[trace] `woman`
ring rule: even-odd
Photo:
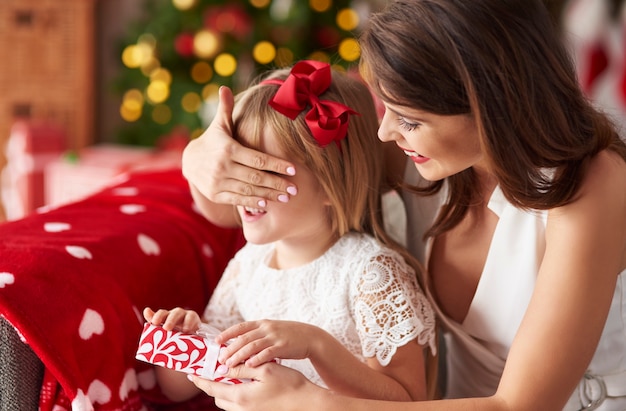
[[[251,386],[226,387],[201,381],[195,382],[227,409],[283,410],[310,409],[417,410],[626,410],[626,146],[605,116],[595,110],[582,94],[569,57],[543,4],[538,0],[417,0],[392,2],[385,11],[371,17],[361,39],[363,72],[368,82],[387,108],[378,132],[381,140],[395,143],[410,160],[405,181],[416,185],[406,197],[410,248],[427,265],[428,287],[444,328],[447,349],[445,399],[431,402],[399,403],[370,402],[340,396],[315,388],[299,376],[272,364],[254,369],[237,367],[228,374],[258,379]],[[290,163],[252,153],[227,142],[228,104],[226,99],[219,119],[200,140],[189,146],[184,158],[187,178],[213,201],[263,205],[263,198],[286,201],[296,188],[260,169],[286,174]],[[221,147],[220,173],[205,181],[198,169],[200,145]],[[428,241],[422,248],[422,233]]]

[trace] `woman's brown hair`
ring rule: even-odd
[[[506,198],[517,207],[528,209],[547,209],[566,204],[573,200],[591,157],[607,148],[617,152],[626,160],[626,146],[607,117],[593,107],[581,91],[571,58],[563,44],[560,34],[544,5],[538,0],[401,0],[391,2],[385,10],[370,17],[360,39],[362,52],[361,64],[367,81],[382,99],[391,103],[443,115],[470,114],[476,123],[483,152]],[[448,202],[427,235],[436,235],[457,225],[477,198],[476,177],[471,168],[447,178],[449,186]],[[429,195],[441,189],[444,181],[436,181],[424,187],[412,187],[418,194]]]

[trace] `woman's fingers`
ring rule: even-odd
[[[234,99],[232,91],[230,88],[224,86],[219,88],[218,94],[219,102],[215,116],[212,122],[211,126],[222,129],[223,131],[232,136],[232,114],[234,106]]]
[[[266,178],[257,171],[267,171],[279,174],[288,175],[295,175],[295,167],[289,162],[243,146],[235,142],[235,144],[229,145],[226,151],[230,153],[232,161],[253,169],[247,173],[247,177],[240,180],[256,186],[261,186],[271,188],[280,191],[286,191],[286,186],[283,179],[277,178]],[[232,116],[234,105],[234,99],[231,90],[227,87],[221,87],[219,91],[219,103],[215,118],[209,128],[210,129],[214,126],[228,136],[233,137],[232,122]],[[266,179],[269,183],[265,183]]]
[[[207,380],[194,376],[190,378],[197,387],[209,395],[214,397],[218,406],[229,411],[248,410],[261,411],[283,409],[300,409],[301,403],[294,404],[283,400],[284,394],[298,390],[306,397],[305,389],[312,389],[313,385],[308,383],[303,375],[297,371],[274,363],[268,363],[255,368],[240,366],[229,369],[225,376],[234,379],[251,379],[255,381],[231,385]]]
[[[216,187],[218,192],[212,201],[228,200],[227,204],[257,206],[257,199],[286,202],[290,196],[297,194],[297,188],[292,182],[276,174],[296,173],[294,168],[288,162],[242,146],[233,141],[230,157],[231,161],[221,163],[215,163],[211,166],[213,170],[210,175],[212,186]]]
[[[291,176],[295,175],[295,168],[291,162],[278,158],[250,148],[245,147],[239,144],[233,144],[230,148],[231,156],[232,160],[237,163],[245,166],[251,169],[248,173],[246,181],[258,185],[262,185],[276,189],[283,189],[287,186],[279,183],[286,181],[279,177],[268,175],[275,178],[266,178],[267,181],[273,181],[276,183],[270,184],[263,184],[263,180],[257,180],[261,177],[254,171],[267,171],[282,175]]]

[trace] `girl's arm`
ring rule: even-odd
[[[308,358],[331,391],[346,395],[364,398],[375,398],[395,401],[425,399],[425,386],[423,348],[413,340],[398,349],[387,367],[382,367],[376,358],[369,358],[366,364],[360,361],[334,337],[319,327],[299,322],[267,320],[245,322],[229,328],[219,336],[218,343],[233,339],[231,344],[222,351],[220,361],[230,367],[243,362],[252,367],[267,363],[275,358],[290,359],[301,359]]]
[[[424,352],[424,348],[414,340],[398,348],[390,363],[386,366],[382,366],[376,358],[368,358],[367,364],[360,362],[335,339],[327,334],[327,342],[322,339],[313,342],[317,347],[309,358],[330,390],[339,394],[352,397],[394,401],[426,400],[426,390]]]
[[[626,164],[614,154],[602,152],[593,159],[575,202],[550,212],[546,236],[546,251],[538,276],[536,287],[524,318],[512,345],[497,393],[490,397],[428,402],[398,403],[368,401],[338,396],[307,383],[298,375],[270,364],[257,369],[241,367],[230,371],[228,375],[254,378],[259,381],[247,386],[225,387],[196,380],[198,386],[218,399],[218,404],[229,404],[229,410],[307,410],[324,409],[330,411],[358,410],[386,411],[420,410],[437,411],[455,410],[472,411],[524,411],[528,410],[549,411],[562,409],[590,362],[604,326],[616,283],[616,275],[626,267]]]

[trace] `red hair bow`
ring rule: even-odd
[[[269,104],[273,109],[293,120],[310,105],[310,109],[305,116],[305,120],[313,136],[320,146],[324,147],[334,141],[338,144],[347,134],[349,114],[359,114],[349,107],[337,102],[328,100],[320,100],[319,96],[330,87],[332,79],[330,65],[319,61],[305,60],[295,64],[289,75],[284,81],[275,79],[265,80],[260,84],[274,84],[281,85]]]

